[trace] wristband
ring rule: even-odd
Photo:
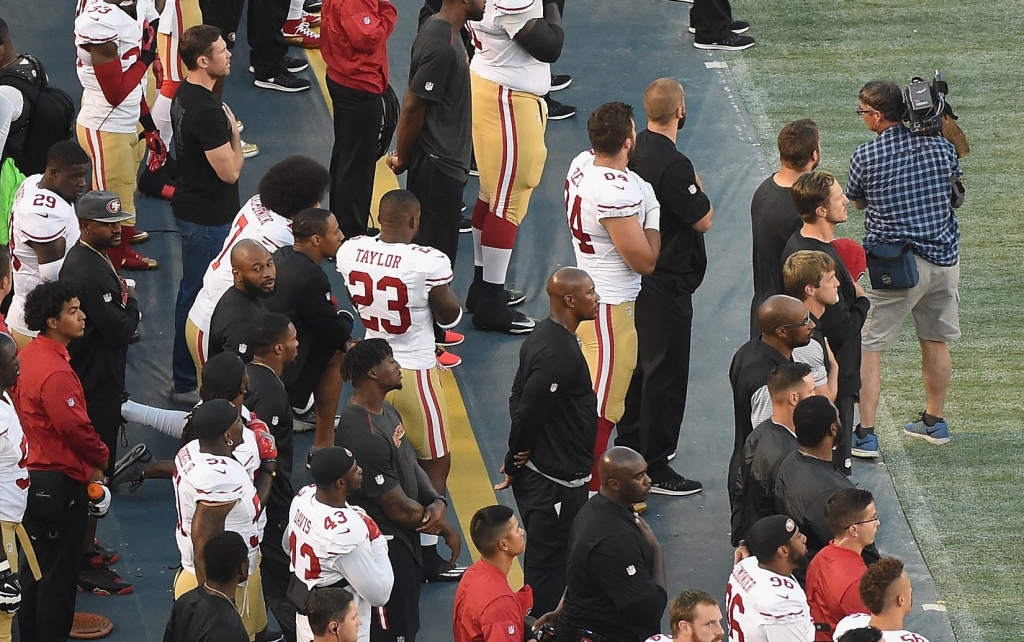
[[[9,561],[5,559],[1,562],[0,563],[0,573],[8,572],[11,571],[11,567]]]
[[[449,505],[445,497],[443,495],[441,496],[436,497],[434,501],[441,500],[447,508]]]

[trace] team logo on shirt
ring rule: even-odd
[[[362,20],[364,25],[369,25],[371,24],[371,20],[368,16],[364,16]]]
[[[549,390],[550,390],[551,393],[555,393],[558,388],[558,383],[552,383]]]
[[[70,407],[74,407],[75,405],[75,401],[73,397],[67,399],[67,405]]]
[[[379,485],[383,485],[385,480],[383,475],[381,474],[377,474],[374,479],[378,486]]]
[[[630,565],[625,568],[627,575],[632,576],[636,574],[636,569],[634,565]]]
[[[507,627],[507,631],[509,635],[514,635],[515,633],[515,625],[511,624]]]
[[[424,86],[425,90],[428,91],[432,91],[434,87],[434,83],[432,82],[426,82]]]
[[[239,352],[243,354],[246,353],[247,349],[247,344],[244,343],[240,343],[238,347]]]
[[[109,303],[112,301],[112,295],[109,293],[104,293],[103,298],[104,302]]]
[[[273,416],[271,421],[271,425],[277,426],[279,422],[279,416]]]
[[[688,190],[691,195],[695,195],[697,192],[697,186],[693,184],[691,184],[688,189]]]

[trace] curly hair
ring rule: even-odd
[[[78,296],[77,290],[69,282],[62,280],[43,283],[27,294],[24,311],[25,323],[29,330],[36,332],[42,332],[47,329],[47,320],[51,318],[59,318],[65,304]]]
[[[286,158],[271,167],[259,181],[258,190],[262,204],[274,212],[290,220],[301,210],[315,207],[321,202],[330,182],[330,175],[327,169],[314,159],[299,155],[295,155]]]
[[[888,601],[891,588],[895,582],[901,578],[904,571],[904,563],[894,556],[881,559],[870,566],[861,578],[859,586],[860,596],[864,604],[872,614],[877,615],[884,610]]]

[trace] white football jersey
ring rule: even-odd
[[[201,452],[198,440],[194,440],[183,446],[176,456],[173,483],[178,519],[175,533],[183,569],[195,573],[191,528],[197,502],[222,503],[234,503],[225,520],[224,530],[238,532],[249,546],[249,570],[255,569],[260,538],[259,522],[262,509],[254,486],[245,470],[237,460]]]
[[[142,30],[141,21],[133,18],[117,6],[104,2],[94,2],[87,5],[75,21],[75,38],[78,76],[83,88],[82,103],[77,122],[87,129],[119,133],[135,133],[140,114],[140,105],[144,90],[142,80],[118,106],[112,106],[104,95],[93,68],[92,55],[84,46],[115,42],[123,73],[139,59],[141,52]]]
[[[470,69],[481,77],[511,89],[530,93],[539,96],[545,96],[550,90],[550,64],[537,60],[518,43],[514,41],[514,36],[532,19],[543,19],[543,0],[499,0],[486,3],[483,20],[467,23],[476,52],[471,62]]]
[[[641,275],[631,269],[616,248],[608,231],[601,223],[602,219],[636,216],[642,227],[648,212],[660,207],[653,195],[653,190],[645,181],[628,169],[623,171],[594,165],[595,156],[591,150],[580,153],[572,162],[565,181],[565,199],[568,223],[573,239],[573,245],[577,266],[587,272],[593,280],[602,303],[613,305],[627,301],[635,300],[641,285]]]
[[[27,467],[28,451],[29,445],[12,400],[6,391],[1,391],[0,396],[0,521],[17,523],[21,523],[26,509],[28,490],[30,483]]]
[[[871,615],[863,613],[849,615],[842,619],[836,626],[833,636],[834,641],[838,642],[839,638],[848,631],[860,628],[865,628],[871,625]],[[895,631],[882,631],[882,638],[883,642],[929,642],[926,638],[920,635],[904,630],[899,630]]]
[[[337,255],[337,269],[343,275],[351,299],[366,329],[366,338],[382,338],[388,341],[394,352],[394,358],[404,368],[416,371],[436,367],[433,319],[428,299],[431,288],[449,284],[453,278],[451,262],[443,252],[430,247],[401,243],[391,244],[381,241],[378,237],[358,236],[343,243]]]
[[[230,250],[242,239],[252,239],[264,246],[271,254],[282,247],[294,244],[290,220],[264,207],[258,194],[246,201],[234,219],[221,251],[208,267],[203,278],[203,285],[187,317],[203,332],[203,353],[207,354],[207,340],[212,316],[215,308],[221,297],[233,284],[230,260]]]
[[[35,336],[36,332],[31,332],[25,327],[24,316],[25,297],[42,282],[37,254],[27,242],[47,243],[61,238],[65,238],[65,255],[80,239],[80,228],[73,206],[56,193],[38,186],[44,175],[38,174],[27,178],[18,189],[13,200],[10,224],[10,240],[12,252],[14,293],[7,320],[10,327],[27,336]]]
[[[759,566],[757,557],[751,556],[742,560],[733,568],[728,581],[726,598],[730,642],[768,642],[765,626],[785,628],[793,632],[791,640],[814,640],[814,629],[805,593],[795,578],[780,575]]]
[[[658,633],[648,638],[645,642],[673,642],[673,638],[671,635],[667,634]]]

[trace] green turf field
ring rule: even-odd
[[[1021,67],[1024,15],[1016,4],[991,0],[735,0],[733,17],[750,21],[758,45],[747,52],[725,54],[770,164],[776,168],[775,137],[782,124],[797,118],[812,117],[822,130],[823,168],[845,179],[852,149],[874,136],[855,113],[857,91],[866,81],[881,78],[905,84],[911,75],[929,76],[940,68],[951,88],[949,98],[972,145],[972,154],[962,162],[968,193],[968,204],[958,212],[961,228],[961,340],[953,346],[954,377],[946,410],[953,441],[942,448],[902,436],[902,424],[915,418],[925,406],[917,343],[909,323],[898,346],[883,359],[883,389],[878,428],[885,459],[915,536],[944,597],[958,640],[1024,640],[1024,568],[1019,557],[1022,518],[1018,500],[1024,465],[1018,451],[1024,435],[1021,419],[1021,393],[1024,389],[1021,305],[1024,283],[1020,276],[1024,158],[1019,150],[1023,121]],[[860,239],[863,219],[851,208],[851,220],[839,229],[840,234]]]

